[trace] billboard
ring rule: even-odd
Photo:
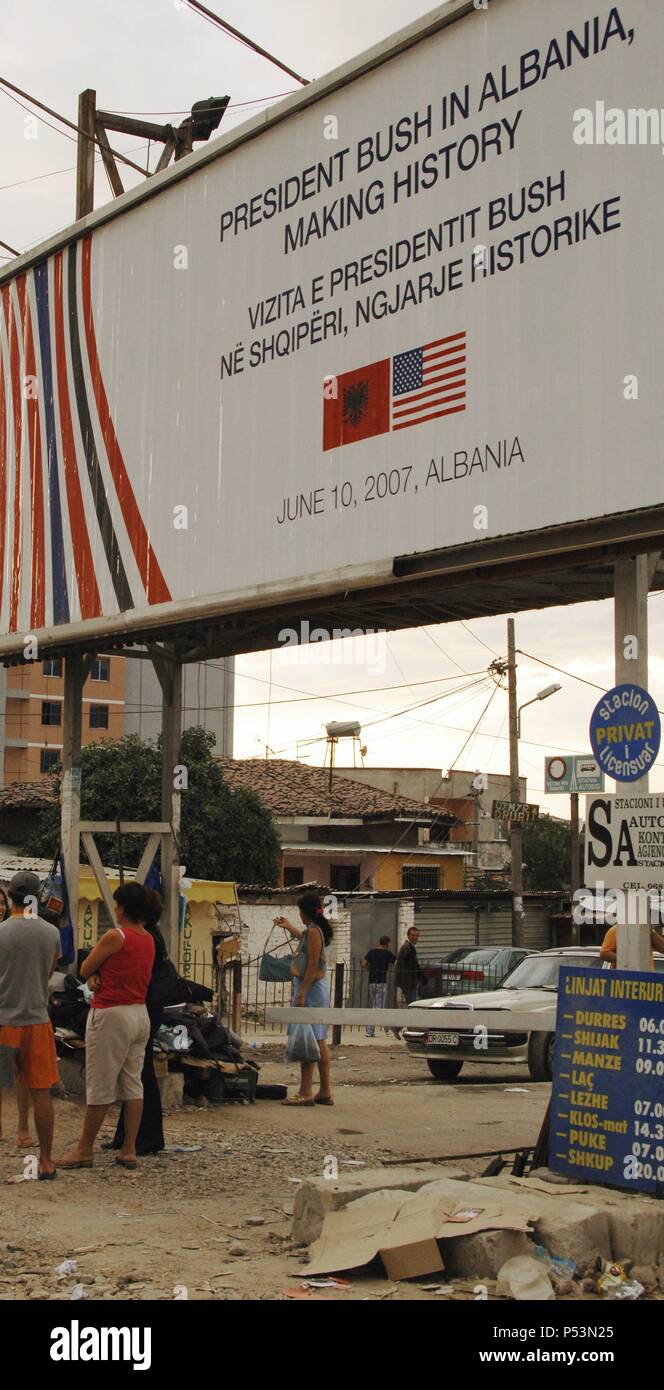
[[[664,401],[659,381],[664,265],[659,255],[661,144],[653,144],[650,119],[622,126],[613,109],[659,116],[664,9],[648,0],[580,5],[578,0],[493,0],[488,9],[446,5],[388,43],[330,75],[104,209],[0,278],[0,627],[0,654],[21,649],[26,632],[101,635],[122,614],[128,631],[161,620],[260,605],[268,595],[315,594],[324,584],[390,583],[394,558],[663,504],[659,443],[664,433]]]

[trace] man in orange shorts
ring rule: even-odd
[[[23,871],[14,875],[8,889],[11,912],[0,933],[0,1086],[7,1087],[14,1085],[14,1063],[19,1079],[29,1088],[34,1104],[35,1123],[40,1147],[38,1176],[40,1180],[53,1179],[56,1171],[52,1158],[54,1115],[50,1088],[59,1080],[53,1030],[48,1015],[48,984],[61,952],[59,930],[37,915],[40,882],[35,874]]]

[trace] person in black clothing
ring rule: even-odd
[[[410,1005],[416,1001],[420,986],[425,982],[425,977],[420,967],[416,947],[419,936],[419,928],[411,927],[408,932],[405,940],[398,953],[396,969],[396,987],[401,990],[406,1004]]]
[[[395,963],[397,958],[389,948],[390,944],[389,936],[380,937],[379,945],[369,950],[363,962],[363,969],[367,969],[369,973],[369,1000],[371,1008],[384,1008],[387,990],[387,978],[390,967]],[[366,1035],[372,1038],[375,1034],[375,1028],[371,1025],[366,1028]],[[389,1028],[384,1028],[385,1033],[389,1032]]]
[[[146,1005],[150,1021],[150,1033],[146,1049],[142,1072],[143,1096],[143,1110],[136,1142],[136,1153],[140,1156],[153,1155],[163,1151],[165,1146],[161,1100],[154,1065],[153,1039],[162,1019],[162,1009],[151,1004],[150,995],[152,984],[147,994]],[[155,955],[152,978],[153,982],[168,955],[166,944],[158,924],[162,909],[162,899],[154,889],[144,889],[149,903],[150,915],[145,922],[145,929],[153,936],[155,943]],[[114,1138],[100,1147],[107,1149],[122,1149],[124,1142],[124,1108],[122,1105]]]

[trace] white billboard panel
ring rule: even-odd
[[[255,605],[264,586],[285,593],[363,568],[388,577],[392,558],[661,504],[664,401],[660,382],[664,271],[661,254],[663,142],[619,144],[620,123],[610,111],[661,107],[664,7],[645,0],[581,7],[578,0],[495,0],[388,57],[319,81],[239,141],[236,132],[188,161],[191,173],[162,176],[157,197],[129,195],[116,215],[89,219],[91,229],[0,286],[0,629],[10,635],[84,622],[93,634],[120,613],[139,625],[148,611],[196,614],[239,594]],[[631,129],[635,137],[655,129],[647,120]]]

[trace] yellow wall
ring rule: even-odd
[[[212,932],[220,929],[214,906],[215,902],[231,908],[238,903],[235,883],[195,880],[183,890],[186,902],[184,927],[179,936],[179,954],[178,969],[185,978],[197,979],[201,983],[211,985],[212,943]],[[96,944],[98,933],[98,921],[101,893],[91,872],[81,869],[77,941],[78,949],[88,949]],[[111,892],[118,886],[119,880],[109,874],[108,879]]]
[[[411,853],[401,855],[394,853],[387,856],[377,856],[378,861],[374,877],[374,886],[376,890],[402,890],[402,871],[404,867],[410,868],[439,866],[439,890],[464,889],[464,856],[428,855],[424,857]]]

